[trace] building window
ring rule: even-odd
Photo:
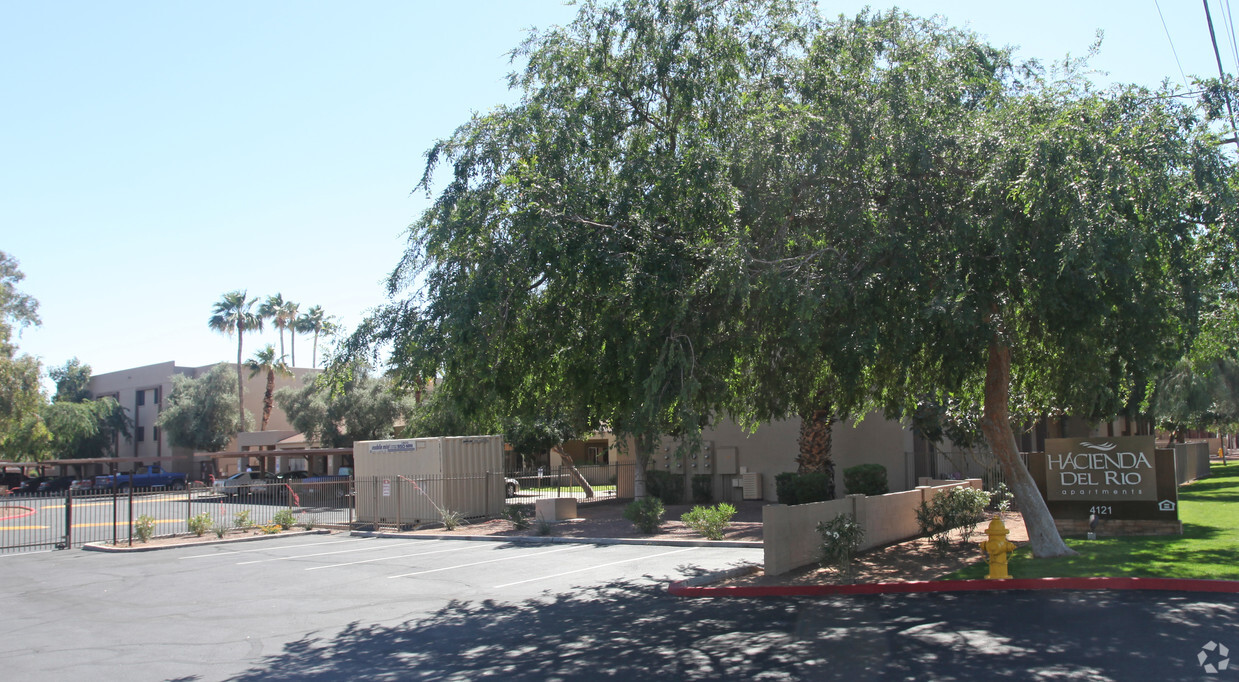
[[[153,402],[156,404],[160,403],[160,387],[155,387],[157,388],[152,389],[153,397]]]
[[[145,430],[144,426],[137,426],[135,432],[135,437],[137,442],[143,442],[145,438]]]
[[[145,390],[137,390],[136,393],[136,405],[141,406],[145,404]]]
[[[161,433],[159,426],[155,426],[152,430],[152,437],[154,442],[160,442]]]

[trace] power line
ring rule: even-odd
[[[1190,87],[1183,70],[1179,57],[1175,48],[1159,4],[1158,0],[1154,0],[1155,7],[1156,7],[1169,43],[1182,77],[1185,87]]]
[[[1233,11],[1230,5],[1230,0],[1224,0],[1222,8],[1225,21],[1226,21],[1230,39],[1231,52],[1235,62],[1237,70],[1239,70],[1239,43],[1236,42],[1236,37],[1233,19]]]
[[[1232,106],[1229,88],[1226,84],[1226,78],[1217,44],[1216,37],[1209,7],[1208,0],[1202,0],[1204,7],[1213,49],[1219,72],[1219,76],[1222,81],[1223,93],[1233,132],[1235,136],[1234,140],[1237,148],[1239,148],[1239,128],[1236,127],[1234,114]]]

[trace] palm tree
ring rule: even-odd
[[[259,351],[245,363],[250,372],[250,379],[262,372],[266,372],[267,378],[260,431],[265,431],[272,410],[275,379],[277,373],[283,376],[292,376],[292,371],[284,361],[282,356],[277,359],[273,345],[268,344],[265,348]]]
[[[289,327],[291,323],[295,318],[295,313],[289,317],[289,306],[292,305],[295,312],[296,304],[283,300],[282,294],[278,293],[269,297],[259,306],[258,313],[263,319],[269,319],[280,332],[280,356],[285,358],[284,343],[284,330]]]
[[[244,428],[245,420],[243,401],[243,384],[242,371],[243,335],[246,330],[263,330],[262,318],[250,311],[256,299],[247,299],[247,291],[237,290],[225,294],[221,300],[214,304],[213,313],[208,322],[209,327],[213,330],[231,336],[234,331],[238,336],[237,369],[239,416],[238,429]]]
[[[284,304],[281,312],[286,325],[290,333],[290,356],[289,367],[296,367],[295,356],[295,337],[297,332],[300,331],[297,327],[297,323],[299,308],[299,304],[289,301]]]
[[[314,335],[312,359],[312,368],[316,368],[317,348],[317,342],[320,334],[328,334],[335,331],[336,326],[324,312],[321,307],[316,305],[310,308],[308,312],[300,316],[296,322],[296,331]]]

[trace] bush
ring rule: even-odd
[[[303,514],[301,524],[304,529],[308,531],[313,529],[317,523],[317,516],[310,514]]]
[[[548,536],[553,534],[554,526],[549,522],[543,519],[539,519],[537,523],[536,532],[537,536]]]
[[[804,504],[834,499],[834,483],[832,474],[825,472],[804,473],[787,472],[776,475],[776,494],[779,503],[789,505]]]
[[[531,522],[526,513],[527,505],[519,505],[511,504],[506,506],[501,516],[513,524],[513,527],[518,530],[524,530],[530,528]]]
[[[147,542],[153,535],[155,524],[155,519],[148,515],[141,515],[136,520],[134,524],[134,533],[142,543]]]
[[[874,463],[858,465],[844,469],[844,478],[845,490],[847,494],[861,494],[869,496],[882,495],[889,492],[886,469],[882,465]]]
[[[268,525],[260,526],[260,529],[263,534],[278,534],[282,530],[281,526],[277,523],[272,523]]]
[[[709,474],[695,474],[692,478],[692,494],[693,502],[699,504],[710,504],[713,500],[713,477]]]
[[[962,527],[961,540],[965,543],[969,541],[977,525],[982,519],[985,508],[991,498],[987,492],[964,486],[937,493],[929,503],[922,502],[916,513],[918,524],[922,533],[929,535],[935,547],[940,551],[948,550],[950,544],[949,533],[952,529]]]
[[[209,513],[204,512],[193,516],[188,520],[188,527],[190,531],[199,537],[203,536],[210,528],[212,524],[212,520]]]
[[[1000,514],[1004,514],[1008,512],[1014,497],[1004,482],[999,482],[997,486],[990,494],[990,498],[989,502],[990,508],[996,511]]]
[[[658,497],[648,496],[633,501],[625,509],[623,516],[633,523],[637,529],[643,533],[652,534],[657,531],[665,511],[663,503]]]
[[[682,515],[681,520],[687,527],[710,540],[722,540],[726,529],[737,510],[731,504],[721,503],[714,507],[696,506],[690,511]]]
[[[241,528],[247,528],[253,525],[250,516],[250,510],[243,510],[235,513],[234,516],[234,522],[236,527]]]
[[[684,478],[682,474],[663,471],[646,471],[646,487],[647,495],[657,498],[665,505],[679,504],[684,497]]]
[[[460,511],[446,510],[447,509],[441,511],[442,521],[446,530],[453,531],[463,523],[463,515]]]
[[[273,522],[279,525],[282,530],[286,530],[290,529],[295,525],[296,521],[294,513],[289,509],[282,509],[273,514]]]
[[[217,537],[222,539],[226,533],[228,529],[228,527],[222,523],[217,523],[210,529],[215,533]]]
[[[840,514],[828,522],[820,522],[817,526],[817,530],[822,539],[820,562],[824,567],[833,567],[844,575],[848,583],[853,580],[853,558],[863,542],[864,530],[851,514]]]

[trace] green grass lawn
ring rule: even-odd
[[[1078,556],[1034,560],[1027,547],[1017,550],[1010,560],[1010,574],[1017,578],[1062,577],[1159,577],[1239,580],[1239,463],[1225,465],[1213,465],[1210,477],[1179,488],[1179,513],[1184,533],[1179,536],[1143,536],[1109,537],[1091,541],[1073,538],[1066,539],[1067,545],[1078,552]],[[946,579],[981,579],[987,574],[988,566],[983,562],[950,575]]]
[[[533,487],[522,487],[521,492],[542,493],[554,492],[573,493],[584,493],[584,489],[579,486],[567,486],[557,487],[553,486]],[[616,491],[616,485],[611,484],[609,485],[596,485],[592,486],[595,494],[607,491]]]

